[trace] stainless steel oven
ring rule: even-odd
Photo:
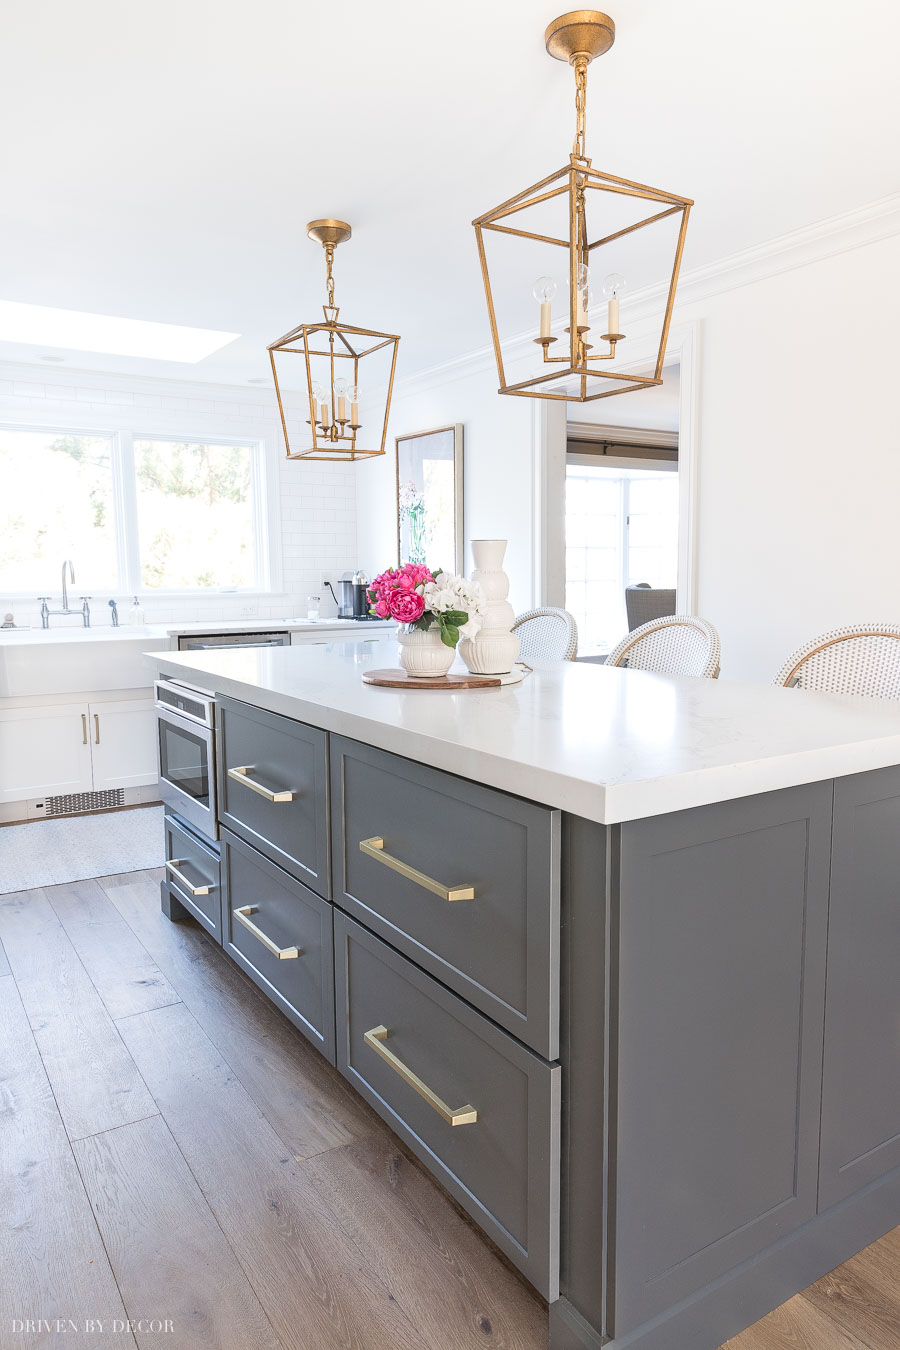
[[[160,798],[203,835],[211,839],[218,839],[215,756],[215,701],[212,693],[167,679],[158,679],[154,685],[157,720],[157,742]]]

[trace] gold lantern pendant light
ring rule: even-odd
[[[321,219],[309,223],[306,234],[325,249],[327,302],[323,305],[324,321],[300,325],[268,347],[288,459],[352,461],[384,454],[399,337],[339,322],[333,273],[335,247],[351,238],[351,226],[341,220]]]
[[[616,26],[610,17],[598,11],[577,10],[554,20],[544,33],[548,54],[573,66],[575,78],[576,135],[568,164],[474,221],[501,394],[585,402],[662,383],[662,370],[690,209],[692,200],[594,169],[585,149],[585,115],[588,64],[613,46]],[[553,355],[552,302],[559,288],[555,276],[543,275],[533,284],[533,297],[539,304],[539,336],[534,339],[543,354],[539,374],[509,384],[507,380],[485,238],[488,232],[530,241],[548,258],[551,245],[567,250],[568,322],[565,354]],[[626,279],[611,267],[599,289],[607,302],[605,331],[593,343],[588,314],[592,273],[602,277],[607,268],[597,264],[604,258],[615,266],[617,252],[633,248],[635,232],[670,219],[674,227],[674,254],[653,376],[639,375],[609,368],[625,338],[620,306]],[[664,240],[663,272],[669,275],[669,242]],[[596,228],[596,238],[589,238],[589,220]],[[563,206],[566,210],[566,223],[559,224]]]

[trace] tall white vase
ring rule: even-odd
[[[507,546],[507,540],[474,540],[472,546],[476,567],[471,579],[480,583],[488,604],[481,628],[475,639],[462,639],[459,644],[459,652],[468,669],[474,674],[501,674],[510,672],[519,655],[520,641],[510,630],[515,617],[513,609],[508,600],[509,580],[502,566]]]

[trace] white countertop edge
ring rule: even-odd
[[[607,787],[602,823],[615,824],[793,787],[798,787],[900,764],[900,735],[832,746],[753,761],[739,762]],[[672,803],[673,783],[677,778],[677,804]]]
[[[525,764],[426,735],[394,723],[382,721],[228,677],[196,672],[197,681],[215,685],[216,692],[398,755],[604,825],[616,824],[900,764],[900,734],[824,746],[747,761],[738,761],[627,782],[602,785],[567,776],[552,769]],[[185,677],[188,653],[178,653],[179,661],[168,661],[165,653],[152,653],[161,668]]]
[[[148,623],[141,625],[121,623],[117,626],[104,623],[85,628],[79,624],[62,624],[45,629],[39,626],[0,629],[0,646],[15,648],[32,645],[43,647],[59,644],[133,641],[150,642],[175,638],[180,636],[197,637],[236,634],[258,634],[262,633],[326,635],[365,631],[382,632],[396,627],[393,620],[353,620],[334,617],[313,622],[290,620],[258,620],[186,621],[182,623]]]

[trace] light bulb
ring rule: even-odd
[[[535,281],[533,288],[533,295],[535,300],[541,303],[547,303],[552,301],[557,292],[557,283],[552,277],[546,276],[542,276]]]
[[[618,273],[611,273],[605,277],[602,287],[603,296],[608,300],[621,298],[623,293],[626,288],[626,281],[623,275]]]
[[[590,278],[589,268],[583,262],[576,265],[575,274],[575,282],[576,290],[583,291],[587,289]]]
[[[340,378],[334,381],[333,388],[335,396],[340,397],[346,397],[350,386],[349,381],[344,378]]]
[[[352,403],[358,403],[360,399],[360,389],[358,385],[352,385],[349,389],[349,397]]]
[[[319,381],[312,384],[312,392],[314,401],[318,404],[326,402],[328,396],[325,388]]]

